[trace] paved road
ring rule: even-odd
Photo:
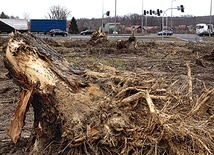
[[[202,41],[202,37],[197,36],[199,35],[193,34],[173,34],[172,37],[176,37],[181,39],[185,41],[191,41],[195,42]],[[56,36],[57,37],[52,37],[49,35],[47,35],[39,34],[40,37],[45,38],[55,38],[72,39],[90,39],[90,35],[70,35],[66,37]],[[158,34],[149,34],[147,35],[137,35],[135,36],[139,39],[137,40],[150,41],[153,39],[151,38],[156,38],[157,41],[157,38],[160,38],[160,42],[162,39],[162,37],[157,35]],[[107,35],[108,39],[117,40],[119,39],[123,39],[127,40],[130,35],[115,35],[117,36],[111,35]],[[8,37],[8,35],[6,34],[1,35],[3,34],[0,35],[2,37]]]
[[[174,34],[170,37],[180,38],[179,39],[186,41],[191,41],[195,42],[203,40],[202,39],[202,37],[197,36],[199,35],[193,34]],[[161,38],[159,39],[162,40],[162,36],[156,36],[158,35],[156,34],[147,34],[149,35],[144,35],[143,38],[145,37],[146,38],[152,38],[150,39],[155,38],[159,38],[157,37]]]
[[[202,37],[197,36],[199,35],[193,34],[174,34],[174,37],[177,37],[187,41],[191,41],[195,42],[202,41]]]
[[[195,42],[203,40],[202,39],[202,38],[195,34],[173,34],[172,38],[173,37],[176,37],[181,39],[185,41],[191,41]],[[161,36],[157,36],[157,34],[149,34],[147,35],[136,35],[136,37],[140,40],[146,40],[151,41],[153,37],[154,38],[160,38],[160,42],[162,39],[162,37]],[[116,40],[121,39],[128,39],[130,35],[116,35],[118,36],[111,35],[107,35],[108,39]],[[90,36],[73,35],[69,35],[68,38],[73,39],[90,39]]]

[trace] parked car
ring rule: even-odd
[[[164,30],[159,32],[156,34],[160,36],[161,35],[168,35],[166,36],[170,35],[169,36],[173,35],[173,31],[169,30]]]
[[[51,30],[50,30],[49,34],[53,37],[57,35],[62,35],[60,36],[66,37],[68,34],[68,32],[58,29],[53,29]]]
[[[90,35],[95,32],[97,31],[95,30],[87,30],[83,31],[79,34],[84,35]]]

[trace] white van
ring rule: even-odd
[[[196,34],[200,36],[213,35],[213,25],[211,24],[199,23],[201,24],[197,24],[196,27]]]

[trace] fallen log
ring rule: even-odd
[[[5,49],[5,65],[8,69],[10,75],[14,80],[22,89],[18,106],[12,119],[10,129],[8,133],[14,143],[19,143],[21,131],[25,121],[25,116],[28,106],[32,105],[34,112],[34,123],[27,152],[31,154],[139,154],[194,154],[197,152],[201,154],[213,154],[214,148],[213,138],[214,133],[213,128],[213,116],[203,115],[201,120],[197,115],[205,102],[211,106],[213,102],[214,90],[206,91],[194,105],[194,98],[191,97],[192,107],[188,107],[191,99],[184,95],[178,96],[179,92],[174,92],[170,89],[172,85],[167,87],[167,83],[172,83],[165,79],[160,82],[153,77],[146,82],[142,80],[142,75],[136,76],[136,73],[126,72],[122,73],[113,68],[98,64],[94,67],[99,71],[82,70],[74,64],[67,62],[63,57],[50,47],[41,39],[29,33],[24,34],[14,33],[11,37]],[[176,85],[175,81],[172,86]],[[207,117],[206,121],[202,120]]]

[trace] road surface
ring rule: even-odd
[[[170,37],[178,38],[185,41],[198,42],[202,41],[203,39],[203,37],[199,37],[198,35],[194,34],[174,34]],[[72,39],[90,39],[90,35],[70,35],[70,34],[66,37],[59,36],[53,37],[49,36],[51,35],[35,34],[38,35],[42,38],[55,38]],[[138,40],[146,41],[150,41],[155,39],[157,42],[158,40],[161,41],[162,39],[162,37],[157,35],[158,34],[152,34],[142,35],[138,34],[136,36]],[[122,35],[118,34],[120,35],[107,35],[108,39],[117,40],[122,39],[126,40],[131,36],[127,34],[126,35]],[[8,38],[8,34],[0,34],[0,37]]]

